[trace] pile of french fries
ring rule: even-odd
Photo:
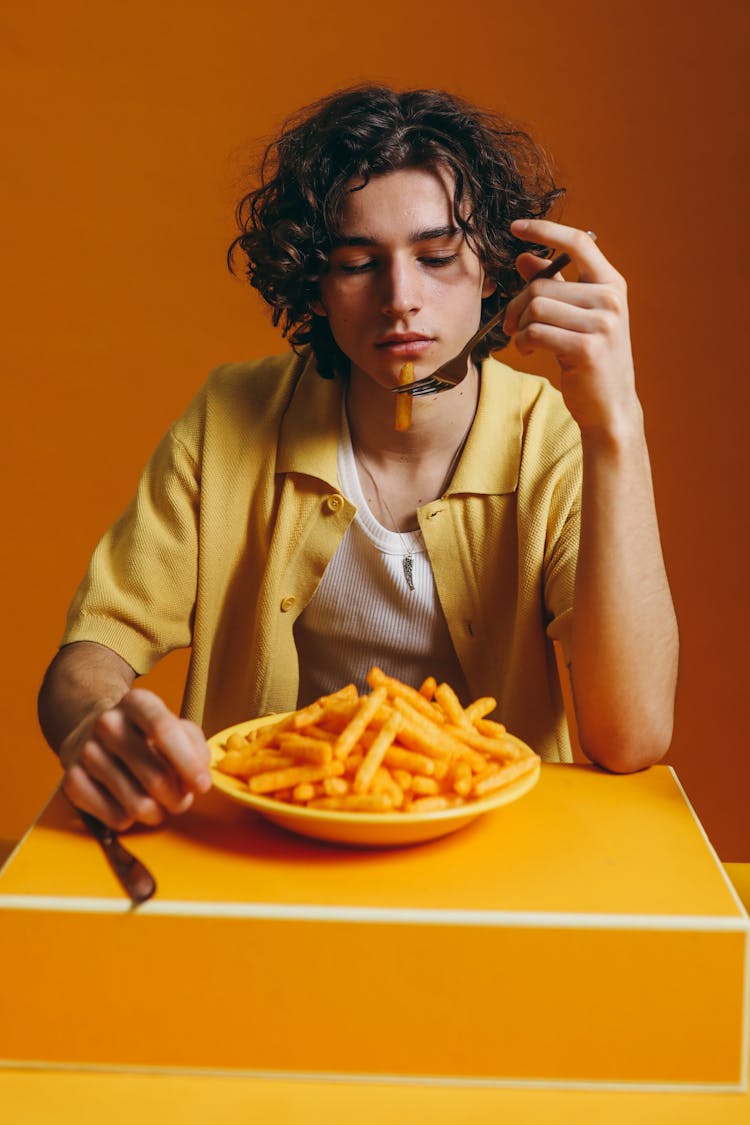
[[[495,709],[496,701],[488,696],[463,707],[451,686],[429,679],[417,690],[373,667],[367,677],[371,692],[360,697],[353,684],[281,719],[242,735],[231,733],[216,768],[246,784],[249,792],[311,809],[371,813],[402,812],[406,814],[445,810],[483,798],[538,769],[541,759],[522,743],[508,735],[504,726],[485,717]]]

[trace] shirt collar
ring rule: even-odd
[[[311,352],[305,361],[290,403],[281,425],[276,470],[281,473],[299,473],[322,479],[334,488],[338,488],[337,461],[337,450],[343,387],[343,380],[338,375],[333,379],[323,379],[318,372],[314,356]]]
[[[522,439],[522,416],[521,375],[514,369],[490,357],[482,362],[478,407],[466,445],[446,494],[469,493],[493,495],[516,491],[519,477]]]

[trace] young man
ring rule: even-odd
[[[641,409],[635,389],[624,281],[588,235],[544,218],[558,194],[542,155],[524,134],[443,93],[366,87],[330,97],[290,124],[265,158],[262,183],[238,207],[241,232],[231,251],[246,254],[248,278],[270,304],[296,351],[292,355],[219,368],[153,454],[133,504],[100,544],[71,609],[63,646],[48,671],[39,700],[42,726],[65,767],[64,789],[73,802],[118,829],[183,811],[210,783],[204,734],[257,714],[286,710],[364,675],[373,662],[415,684],[429,672],[452,683],[461,696],[495,695],[503,722],[549,760],[566,760],[571,753],[551,642],[558,639],[570,665],[581,744],[593,762],[623,772],[658,761],[670,743],[677,662],[677,630],[660,548]],[[506,319],[478,347],[459,386],[415,401],[408,431],[395,431],[393,389],[407,360],[419,379],[458,353],[478,326],[503,306]],[[192,647],[182,718],[133,682],[167,651]],[[561,363],[562,397],[543,380],[520,374],[488,357],[510,338],[522,354],[542,347]],[[578,280],[534,279],[546,264],[540,248],[568,253]]]

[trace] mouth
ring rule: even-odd
[[[434,342],[434,338],[417,333],[391,333],[377,342],[375,346],[379,351],[394,355],[403,355],[407,356],[418,355],[427,350]]]

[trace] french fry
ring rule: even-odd
[[[474,793],[483,791],[478,786],[483,787],[485,782],[494,777],[504,768],[497,762],[489,762],[482,771],[474,776],[472,780],[472,790]]]
[[[454,754],[460,754],[463,748],[462,743],[447,732],[437,724],[427,719],[401,698],[395,698],[393,707],[402,714],[405,720],[399,733],[399,741],[409,748],[417,750],[433,758],[448,759]]]
[[[497,706],[497,700],[492,697],[482,697],[472,702],[464,709],[464,713],[471,723],[475,724],[479,721],[484,720],[486,716],[494,711]],[[494,724],[499,727],[503,724]]]
[[[504,736],[507,732],[506,728],[503,724],[487,719],[474,719],[474,725],[477,732],[487,737],[494,738],[499,738]]]
[[[436,780],[444,780],[449,772],[450,764],[450,760],[442,760],[435,760],[434,776]]]
[[[250,754],[244,750],[234,749],[229,749],[225,753],[218,766],[221,772],[231,776],[243,778],[245,771],[252,759]]]
[[[414,775],[406,769],[394,768],[391,772],[392,777],[403,793],[411,789],[414,779]]]
[[[331,811],[386,812],[391,811],[394,807],[392,799],[388,793],[371,794],[349,794],[338,797],[329,797],[317,798],[309,802],[306,807]]]
[[[375,793],[385,793],[392,799],[393,807],[398,808],[403,804],[404,796],[403,791],[387,769],[383,767],[379,767],[371,783],[370,792]]]
[[[264,746],[272,744],[280,733],[291,728],[292,724],[292,716],[288,716],[277,722],[268,724],[252,732],[253,737],[250,741],[253,750],[259,749]]]
[[[352,682],[335,692],[322,697],[317,701],[327,709],[330,705],[347,702],[357,702],[359,695],[356,686]]]
[[[386,722],[374,740],[360,766],[354,779],[353,788],[355,793],[364,793],[368,790],[377,770],[380,766],[387,751],[393,742],[402,722],[402,717],[398,712],[394,712]]]
[[[485,796],[505,786],[538,769],[540,760],[536,755],[531,755],[501,768],[493,773],[486,776],[481,780],[475,782],[471,793],[477,797]]]
[[[305,737],[317,739],[328,743],[332,745],[336,740],[337,734],[314,723],[304,729],[304,733]]]
[[[325,765],[310,765],[294,766],[284,769],[259,773],[249,779],[248,786],[251,792],[260,795],[272,792],[277,789],[292,788],[300,783],[319,781],[329,777],[334,777],[343,773],[343,766],[341,762],[334,761]]]
[[[282,752],[298,757],[304,761],[319,764],[325,764],[333,760],[333,747],[330,742],[315,738],[310,738],[300,733],[282,733],[279,737],[279,747]]]
[[[459,759],[452,763],[446,780],[448,785],[458,794],[465,797],[470,793],[473,785],[473,775],[471,765],[464,759]]]
[[[418,813],[442,811],[451,807],[451,799],[446,796],[428,796],[424,797],[420,797],[408,803],[405,807],[405,813]]]
[[[340,760],[345,759],[355,745],[371,719],[385,699],[387,694],[384,686],[375,690],[368,696],[362,698],[358,710],[342,732],[334,745],[334,757]]]
[[[354,684],[350,684],[334,693],[322,697],[307,707],[293,713],[291,720],[293,728],[297,730],[316,723],[319,718],[323,715],[330,704],[357,702],[358,694]]]
[[[320,702],[318,701],[305,708],[294,712],[291,718],[291,728],[296,731],[306,727],[317,722],[323,714],[324,709]]]
[[[254,774],[275,769],[282,769],[294,765],[294,757],[282,754],[275,750],[262,749],[256,755],[245,751],[231,751],[223,757],[218,767],[220,771],[246,780]]]
[[[408,750],[400,746],[391,746],[384,756],[384,762],[388,767],[399,768],[412,774],[421,774],[427,776],[434,776],[436,765],[435,760],[425,755]]]
[[[426,718],[434,722],[440,723],[444,722],[442,715],[419,691],[385,674],[378,667],[373,667],[368,674],[367,681],[372,688],[385,687],[391,700],[402,699]]]
[[[435,677],[431,676],[426,678],[420,686],[419,690],[419,694],[423,695],[430,702],[434,697],[437,684]]]
[[[422,796],[429,795],[437,795],[440,791],[440,787],[438,781],[433,778],[429,778],[420,776],[415,776],[412,784],[411,791],[416,795]]]
[[[243,751],[248,746],[245,737],[236,732],[229,736],[225,745],[225,750],[229,752]]]
[[[487,764],[487,758],[479,751],[466,744],[459,753],[454,754],[453,760],[460,760],[468,763],[471,769],[474,773],[478,773],[482,771]],[[453,727],[447,732],[464,741],[463,736],[469,737],[468,733],[457,727]]]
[[[365,755],[365,750],[359,747],[348,755],[344,763],[345,771],[344,776],[352,781]]]
[[[395,429],[400,432],[405,432],[410,429],[412,422],[413,401],[411,394],[396,394]],[[414,366],[412,362],[407,362],[402,366],[399,376],[399,382],[401,386],[414,382]]]
[[[472,725],[463,708],[455,692],[447,683],[442,683],[436,688],[435,698],[442,708],[451,723],[466,730],[472,730]]]
[[[504,760],[514,760],[523,754],[519,746],[504,735],[498,738],[488,738],[480,734],[473,728],[466,730],[457,726],[447,725],[446,732],[464,741],[468,747],[481,754],[488,755],[493,758]]]
[[[342,796],[347,794],[350,790],[350,782],[344,777],[325,778],[321,784],[324,796]]]
[[[346,702],[332,705],[326,709],[318,722],[314,725],[319,729],[338,735],[343,731],[357,711],[359,704],[359,699],[352,702]]]
[[[304,804],[318,796],[321,795],[317,784],[310,782],[302,782],[295,786],[292,791],[291,796],[292,802]]]

